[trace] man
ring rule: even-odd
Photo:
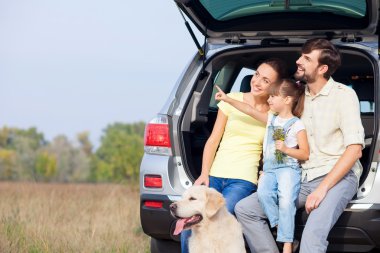
[[[300,193],[296,204],[298,208],[304,207],[309,216],[301,238],[300,253],[311,253],[326,252],[328,244],[327,236],[346,206],[356,193],[360,176],[363,168],[358,160],[361,156],[361,151],[364,146],[364,130],[361,123],[359,103],[356,93],[350,88],[333,80],[331,76],[340,65],[341,60],[338,50],[328,41],[324,39],[313,39],[306,42],[302,48],[302,54],[296,63],[298,68],[295,74],[295,78],[306,82],[304,111],[301,119],[305,125],[310,148],[309,160],[302,164],[302,179]],[[266,217],[260,205],[256,193],[255,193],[237,203],[235,210],[236,215],[243,228],[244,233],[251,251],[259,253],[273,253],[279,251],[266,221]]]

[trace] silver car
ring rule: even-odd
[[[379,155],[380,150],[379,123],[380,118],[378,34],[379,0],[248,0],[244,1],[206,0],[175,0],[184,19],[189,19],[204,34],[204,42],[200,43],[194,37],[198,50],[182,73],[163,107],[147,126],[145,134],[145,153],[141,164],[140,173],[141,222],[144,232],[151,237],[151,252],[179,252],[180,246],[178,237],[173,235],[174,221],[169,212],[169,205],[180,198],[185,189],[191,186],[200,173],[204,146],[213,128],[217,112],[214,84],[218,84],[225,92],[236,91],[249,92],[251,77],[258,63],[264,58],[275,57],[285,59],[291,73],[295,72],[301,46],[308,39],[316,37],[329,39],[340,49],[343,63],[333,76],[334,79],[351,87],[356,91],[360,101],[362,123],[365,129],[365,147],[361,161],[364,168],[357,194],[349,204],[329,235],[329,251],[348,252],[366,252],[380,247],[380,188]],[[300,238],[307,217],[305,211],[301,210],[297,214],[296,237]],[[187,29],[192,32],[186,20]]]

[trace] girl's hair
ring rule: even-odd
[[[272,84],[269,88],[269,94],[277,96],[280,95],[284,97],[289,96],[293,98],[292,110],[292,114],[296,116],[297,117],[301,117],[303,112],[304,107],[305,89],[305,84],[301,83],[302,82],[297,82],[291,79],[285,78],[280,82]]]
[[[279,58],[271,58],[261,61],[259,65],[264,64],[264,63],[268,65],[273,68],[273,69],[277,74],[277,78],[276,83],[282,81],[282,79],[287,78],[289,77],[289,73],[285,61]]]

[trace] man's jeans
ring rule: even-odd
[[[223,195],[225,199],[227,208],[230,213],[234,214],[234,209],[237,202],[253,193],[257,188],[257,186],[251,182],[244,180],[238,179],[234,179],[222,178],[210,176],[209,179],[209,187],[215,189]],[[181,232],[181,253],[189,253],[188,244],[188,240],[191,234],[191,230],[185,230]]]
[[[318,207],[311,212],[309,216],[302,234],[300,249],[300,253],[322,253],[326,252],[328,244],[327,237],[330,231],[356,192],[358,187],[358,179],[352,169],[347,175],[342,178],[335,186],[328,191],[325,197]],[[256,192],[236,204],[235,211],[237,219],[242,225],[245,237],[252,253],[279,253],[278,249],[267,223],[265,215],[258,200]],[[296,203],[298,209],[305,206],[307,196],[315,190],[325,177],[323,176],[307,182],[306,178],[302,183],[298,199]]]

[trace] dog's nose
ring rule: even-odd
[[[177,204],[176,203],[172,203],[170,206],[170,208],[173,212],[174,211],[177,209]]]

